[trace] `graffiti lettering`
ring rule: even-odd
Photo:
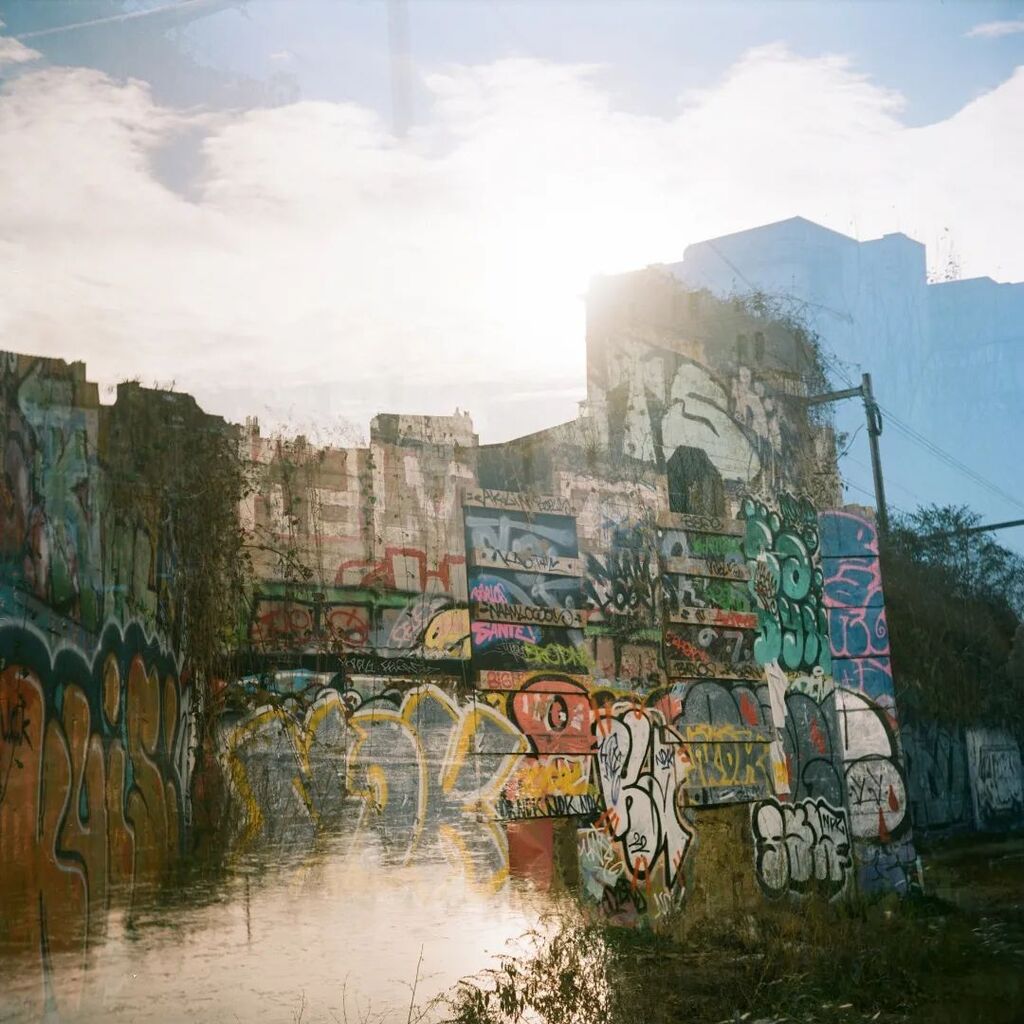
[[[681,607],[670,613],[669,620],[673,623],[720,626],[732,629],[757,629],[757,614],[715,608],[695,607]]]
[[[852,865],[850,832],[844,811],[821,800],[805,800],[789,806],[770,799],[754,804],[751,816],[757,878],[763,890],[771,897],[780,897],[788,893],[803,893],[817,887],[832,897],[842,891],[848,882]]]
[[[476,602],[470,607],[473,617],[484,622],[495,622],[545,625],[579,629],[584,623],[584,613],[579,610],[568,608],[497,603]]]
[[[505,509],[530,513],[552,514],[575,516],[576,511],[568,499],[556,496],[539,495],[528,492],[509,492],[483,488],[466,490],[463,499],[463,505],[486,508]]]
[[[686,775],[687,755],[677,734],[663,724],[657,711],[617,705],[612,713],[599,718],[595,725],[597,744],[596,767],[606,810],[604,817],[609,834],[621,844],[629,876],[639,883],[654,879],[654,873],[660,868],[665,889],[672,890],[677,884],[685,855],[692,838],[692,832],[682,815],[678,790]],[[659,756],[667,748],[668,757]]]
[[[587,671],[592,663],[590,657],[584,648],[554,643],[542,645],[528,642],[522,644],[522,656],[525,663],[532,666],[539,666],[570,671]]]
[[[743,563],[714,558],[690,558],[668,557],[663,560],[664,571],[673,574],[707,577],[715,579],[730,580],[746,580],[750,578],[750,569]]]
[[[0,623],[0,723],[0,904],[0,945],[38,950],[42,958],[29,968],[39,973],[40,1014],[44,989],[52,990],[59,1008],[74,1011],[72,978],[52,966],[47,950],[84,955],[89,944],[103,932],[108,901],[116,892],[122,898],[140,883],[160,880],[180,851],[188,772],[187,691],[183,696],[175,660],[135,624],[123,634],[116,625],[106,627],[93,657],[62,643],[52,654],[44,635],[6,619]]]
[[[470,599],[474,607],[488,605],[505,605],[509,603],[509,597],[503,584],[499,582],[494,584],[482,583],[475,584],[470,591]]]
[[[580,572],[578,559],[561,557],[556,555],[524,553],[494,548],[473,548],[472,553],[472,563],[476,566],[493,567],[569,576],[578,576]]]
[[[502,796],[496,806],[497,817],[502,820],[519,820],[535,818],[577,816],[592,817],[598,813],[600,809],[594,797],[588,793],[582,794],[551,794],[541,797],[520,797],[512,800]]]
[[[523,641],[535,646],[541,639],[540,630],[534,627],[486,621],[473,621],[472,626],[472,638],[474,646],[481,648],[485,648],[497,641],[506,640]]]
[[[823,580],[822,572],[816,561],[819,541],[816,515],[808,500],[781,495],[779,512],[771,511],[762,503],[750,498],[744,499],[741,515],[747,526],[744,545],[752,582],[752,590],[758,602],[759,634],[753,652],[760,665],[775,661],[789,671],[808,671],[820,666],[827,674],[831,667],[831,653],[828,641],[828,625],[822,600]]]

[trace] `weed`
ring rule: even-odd
[[[1013,1020],[999,1014],[999,992],[981,1017],[942,1017],[935,1008],[955,1003],[959,981],[973,972],[999,970],[1015,993],[1013,954],[993,939],[993,928],[980,926],[977,918],[934,900],[832,905],[808,900],[800,905],[766,906],[756,914],[729,921],[706,922],[683,936],[668,937],[601,926],[567,913],[549,934],[531,934],[526,955],[503,957],[496,968],[463,982],[447,997],[450,1024],[599,1024],[676,1024],[680,1022],[771,1021],[830,1022],[871,1020],[886,1024],[915,1020]],[[1004,993],[1002,1011],[1014,1013],[1012,996]]]

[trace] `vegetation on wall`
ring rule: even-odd
[[[159,590],[161,601],[158,623],[167,629],[190,677],[192,698],[202,739],[216,712],[214,697],[217,681],[231,676],[237,648],[237,638],[253,576],[247,538],[238,518],[239,505],[250,493],[249,475],[240,454],[236,429],[202,412],[189,396],[147,390],[130,383],[120,388],[107,449],[112,514],[123,521],[140,520],[161,550]]]
[[[803,310],[791,299],[755,290],[732,297],[733,305],[750,317],[790,334],[796,343],[792,377],[796,387],[776,396],[778,400],[787,403],[796,437],[788,450],[791,457],[800,464],[795,475],[804,482],[805,494],[819,510],[837,505],[838,486],[837,440],[840,448],[846,439],[834,433],[834,412],[831,404],[807,405],[799,399],[828,393],[834,386],[829,378],[827,358],[820,337],[809,325]]]
[[[733,304],[750,316],[788,331],[795,339],[802,359],[797,369],[798,376],[808,395],[820,394],[832,390],[826,368],[826,361],[820,338],[810,327],[793,300],[755,290],[733,297]],[[816,425],[831,425],[831,414],[828,406],[816,406],[808,410],[809,421]]]

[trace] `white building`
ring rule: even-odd
[[[779,298],[820,335],[826,355],[833,357],[832,377],[837,388],[860,383],[861,372],[870,372],[882,408],[1020,501],[1024,501],[1024,460],[1019,449],[1024,417],[1024,283],[1002,284],[986,278],[927,283],[925,246],[898,232],[862,242],[798,217],[690,245],[682,261],[666,268],[689,287],[704,288],[723,296],[760,291]],[[891,417],[881,443],[889,503],[905,510],[925,502],[969,504],[990,520],[1021,517],[1023,509],[926,452],[906,436]],[[871,485],[865,430],[860,430],[841,466],[853,500],[863,500]],[[849,401],[837,410],[837,428],[851,432],[865,421],[859,403]],[[1006,533],[1002,540],[1024,548],[1015,534]]]

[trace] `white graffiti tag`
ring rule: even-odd
[[[644,881],[652,877],[660,862],[664,868],[665,886],[671,889],[675,884],[693,833],[682,816],[677,796],[688,766],[687,757],[680,736],[664,724],[656,711],[617,704],[611,716],[600,719],[595,727],[598,741],[596,762],[600,786],[605,803],[608,832],[621,843],[627,868],[635,881]]]
[[[852,862],[849,824],[844,810],[835,808],[820,799],[782,805],[772,798],[755,804],[752,811],[752,825],[758,881],[768,896],[779,897],[789,892],[802,893],[816,886],[834,896],[846,886]]]

